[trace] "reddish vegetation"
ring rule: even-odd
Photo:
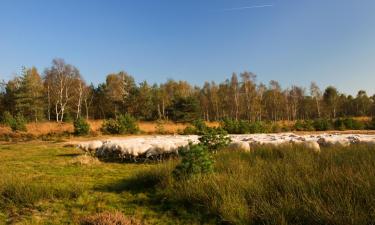
[[[140,221],[133,218],[129,218],[125,217],[122,213],[118,212],[111,213],[109,212],[103,212],[105,213],[100,213],[82,218],[80,222],[81,225],[132,225],[139,225],[143,224]]]

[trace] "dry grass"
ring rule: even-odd
[[[31,123],[27,124],[27,133],[32,135],[37,136],[45,135],[53,133],[72,133],[74,129],[72,123],[63,123],[51,122],[47,121],[45,122]],[[165,122],[163,125],[165,132],[169,134],[175,134],[181,131],[186,128],[189,124],[169,122]],[[142,133],[153,134],[157,132],[157,122],[139,122],[139,126]],[[100,129],[104,120],[89,120],[90,128],[94,133],[100,133]],[[11,129],[8,127],[0,125],[0,135],[8,134],[12,133]],[[211,122],[207,125],[212,127],[219,126],[219,122]]]
[[[133,218],[129,218],[125,217],[122,213],[118,212],[110,213],[112,212],[103,212],[105,213],[100,213],[82,218],[80,222],[81,225],[139,225],[143,224],[140,221]]]
[[[96,165],[100,164],[100,161],[96,158],[91,156],[85,155],[81,155],[74,158],[70,161],[71,164],[76,165],[83,165],[87,166]]]
[[[12,132],[10,128],[2,125],[0,125],[0,136],[8,136],[16,138],[23,135],[28,135],[32,137],[38,137],[51,134],[54,135],[62,135],[69,134],[73,132],[73,123],[60,123],[45,121],[46,122],[31,123],[27,124],[27,132],[20,132],[18,133]],[[165,134],[175,134],[179,133],[185,129],[189,125],[188,123],[184,123],[164,122],[162,126]],[[142,121],[138,124],[142,133],[147,134],[154,134],[158,133],[158,122],[146,122]],[[316,131],[312,132],[294,132],[299,134],[324,133],[341,133],[345,134],[349,133],[362,134],[375,134],[375,131],[365,130],[348,130],[346,131],[328,131],[320,132]],[[89,120],[90,127],[92,132],[90,136],[94,137],[101,134],[100,129],[104,120]],[[279,126],[292,126],[293,121],[279,121]],[[207,122],[208,127],[217,127],[221,124],[218,122]],[[371,118],[365,117],[359,117],[355,119],[367,121]]]

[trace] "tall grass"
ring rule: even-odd
[[[39,182],[27,177],[26,178],[17,176],[6,175],[2,175],[0,182],[0,209],[3,209],[13,207],[21,208],[24,207],[33,207],[37,203],[42,200],[70,199],[78,197],[83,191],[84,187],[77,186],[72,183],[65,183],[45,182],[47,181]]]
[[[375,148],[364,146],[355,146],[348,148],[325,148],[319,155],[300,147],[295,147],[271,148],[263,147],[251,153],[229,152],[222,152],[216,155],[215,173],[177,180],[173,180],[163,168],[158,176],[154,170],[149,176],[145,175],[141,178],[156,176],[161,180],[159,176],[164,175],[164,181],[159,186],[159,193],[171,203],[195,208],[217,217],[218,221],[236,224],[375,224]]]

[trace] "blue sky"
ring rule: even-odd
[[[285,87],[295,84],[307,87],[311,81],[315,81],[321,86],[334,85],[344,92],[354,94],[360,89],[364,89],[371,95],[375,93],[375,0],[199,0],[26,0],[0,0],[0,79],[10,79],[14,74],[19,73],[22,66],[35,66],[41,71],[50,65],[53,58],[59,57],[78,67],[86,81],[96,83],[103,82],[107,74],[124,70],[133,75],[137,81],[164,82],[169,78],[187,80],[194,84],[202,84],[207,80],[222,81],[230,76],[232,72],[251,71],[258,75],[258,81],[267,83],[271,79],[277,80]]]

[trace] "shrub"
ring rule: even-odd
[[[11,122],[12,124],[13,116],[7,111],[5,111],[2,116],[1,121],[1,123],[6,125],[10,126]]]
[[[11,120],[7,122],[10,124],[8,124],[12,130],[13,131],[22,131],[26,132],[27,131],[26,124],[26,119],[21,115],[23,114],[17,114],[14,118],[10,119]]]
[[[346,127],[344,121],[345,120],[338,118],[340,119],[336,119],[334,123],[334,128],[335,130],[339,130],[342,131],[346,129]]]
[[[128,218],[124,216],[121,212],[113,212],[115,213],[107,212],[102,212],[104,213],[99,213],[92,215],[84,217],[80,220],[80,224],[83,225],[138,225],[142,224],[141,222],[133,218]]]
[[[76,119],[73,124],[74,126],[74,134],[78,136],[86,135],[89,134],[90,129],[90,125],[88,124],[86,120],[80,117],[81,118]]]
[[[370,121],[368,125],[368,129],[375,130],[375,117],[373,117],[371,121]]]
[[[126,115],[120,115],[116,120],[112,119],[107,120],[103,123],[102,128],[101,127],[102,132],[112,134],[134,134],[139,132],[139,128],[137,124],[137,122],[135,118],[128,114],[124,114]]]
[[[355,130],[361,130],[365,129],[365,125],[362,121],[353,119],[354,118],[345,118],[343,121],[346,128],[346,129]]]
[[[201,119],[197,119],[192,122],[192,123],[193,124],[188,126],[184,129],[183,134],[187,135],[192,134],[201,135],[203,134],[209,129],[205,122]]]
[[[185,177],[189,177],[193,175],[212,172],[213,170],[213,160],[208,150],[205,146],[201,144],[195,145],[190,144],[187,148],[183,148],[180,150],[181,160],[181,164],[177,165],[173,172],[174,177],[178,179]]]
[[[230,137],[228,136],[226,131],[222,129],[218,128],[219,129],[209,128],[211,129],[207,129],[205,133],[199,138],[199,140],[203,146],[204,145],[209,151],[213,152],[217,152],[216,151],[227,146],[231,141]]]
[[[155,127],[156,133],[160,134],[164,134],[167,133],[164,126],[164,121],[162,120],[158,120],[156,121],[156,125]]]
[[[298,131],[313,131],[315,130],[314,126],[314,122],[310,120],[300,120],[296,121],[296,122],[294,126],[294,129]]]
[[[324,131],[331,130],[332,128],[332,122],[327,119],[315,119],[313,123],[313,127],[314,127],[316,131]]]

